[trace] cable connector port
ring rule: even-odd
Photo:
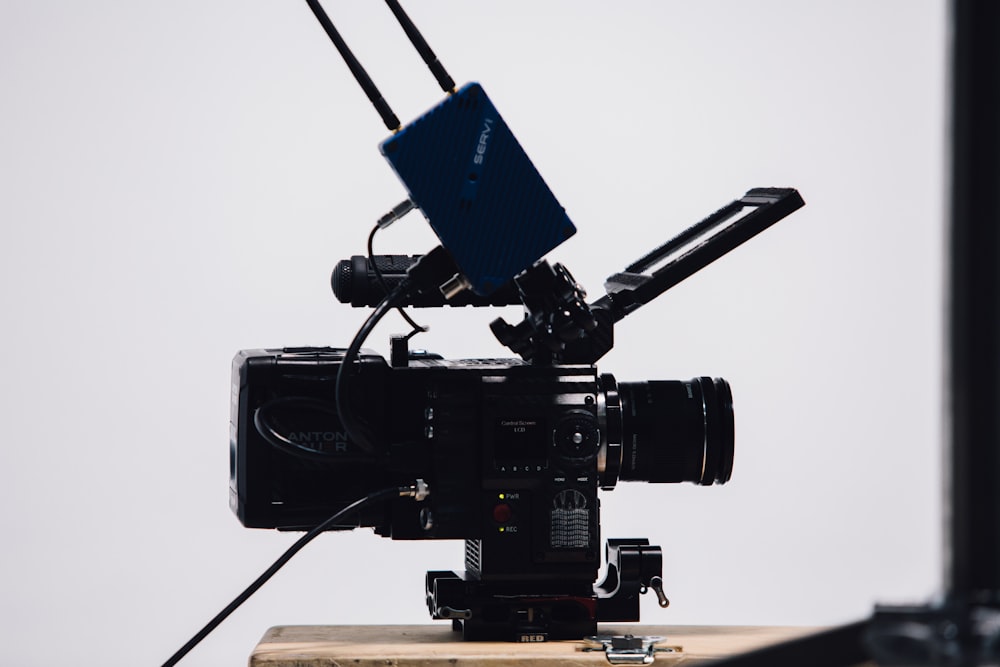
[[[376,224],[381,229],[385,229],[415,208],[414,202],[410,199],[407,199],[398,204],[380,218]]]
[[[444,285],[456,285],[452,292],[451,297],[462,290],[456,284],[461,284],[460,271],[451,256],[444,247],[439,245],[422,257],[407,270],[407,278],[410,283],[411,295],[413,290],[424,293],[437,291],[445,297],[449,296],[442,291]]]
[[[430,495],[430,491],[429,487],[423,479],[417,479],[414,484],[407,487],[400,487],[399,491],[400,497],[413,497],[416,501],[420,502],[424,500]]]

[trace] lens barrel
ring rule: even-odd
[[[644,481],[656,483],[695,482],[702,485],[723,484],[729,480],[732,472],[734,453],[734,421],[731,390],[728,383],[720,378],[699,377],[688,381],[623,382],[618,385],[622,423],[620,479],[626,481]]]

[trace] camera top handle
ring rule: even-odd
[[[542,260],[515,279],[526,310],[524,320],[513,327],[499,317],[490,326],[499,341],[516,353],[535,364],[593,364],[613,348],[613,324],[803,206],[805,201],[794,188],[754,188],[630,265],[622,272],[610,276],[605,283],[606,295],[590,304],[581,303],[582,291],[565,268],[558,264],[553,268]]]
[[[797,190],[789,188],[755,188],[717,211],[627,267],[624,272],[611,275],[605,283],[606,295],[591,304],[591,308],[604,308],[610,310],[614,321],[619,321],[627,315],[779,221],[805,204]],[[649,273],[658,263],[663,265]]]

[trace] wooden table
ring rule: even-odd
[[[403,626],[276,626],[267,631],[252,654],[249,663],[250,667],[449,667],[512,667],[597,666],[609,664],[603,652],[584,652],[584,641],[561,641],[531,644],[492,642],[464,642],[447,624]],[[657,653],[655,665],[694,665],[809,634],[817,629],[798,627],[601,625],[601,634],[660,636],[667,638],[660,645],[680,647],[675,653]]]

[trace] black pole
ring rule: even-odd
[[[1000,3],[990,0],[952,0],[952,128],[949,337],[950,357],[950,469],[948,473],[949,530],[945,585],[949,596],[956,601],[995,602],[1000,586]]]
[[[971,666],[1000,664],[1000,3],[995,0],[950,0],[951,142],[948,280],[948,357],[949,381],[946,387],[950,430],[946,447],[946,493],[945,595],[943,604],[915,607],[879,607],[871,620],[717,663],[728,667],[783,666],[807,664],[802,655],[824,656],[831,651],[857,647],[853,638],[862,633],[867,653],[881,665]],[[849,665],[859,661],[857,652],[836,657],[836,664]]]

